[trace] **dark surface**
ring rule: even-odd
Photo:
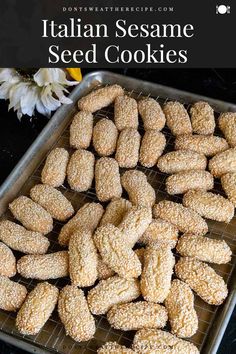
[[[144,80],[151,81],[207,96],[212,97],[231,102],[236,103],[236,69],[225,70],[221,69],[160,69],[152,70],[124,69],[115,71]],[[47,122],[47,118],[37,115],[31,119],[24,116],[20,122],[13,111],[8,112],[6,101],[0,101],[0,117],[1,121],[0,138],[0,185],[8,175],[24,153],[43,128]],[[236,310],[233,315],[228,326],[219,350],[217,354],[231,354],[236,353]],[[0,354],[21,354],[26,352],[13,347],[0,341]],[[87,72],[84,69],[83,73]]]

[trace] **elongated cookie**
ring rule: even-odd
[[[119,96],[115,99],[114,110],[114,119],[116,126],[119,131],[121,131],[126,128],[132,128],[137,129],[138,127],[138,112],[137,103],[135,99],[125,95],[123,96]]]
[[[208,230],[208,226],[204,219],[201,216],[191,209],[183,206],[182,204],[177,203],[170,201],[164,200],[153,206],[153,211],[154,217],[159,217],[169,222],[177,227],[179,231],[189,233],[193,233],[199,235],[205,235]]]
[[[142,295],[146,301],[157,303],[163,303],[167,296],[171,286],[171,278],[173,273],[173,269],[175,262],[174,256],[169,246],[160,246],[156,244],[148,246],[144,253],[144,265],[142,273],[141,278],[140,286]]]
[[[63,226],[60,232],[58,239],[60,245],[64,246],[68,245],[70,237],[74,231],[79,230],[84,230],[88,229],[89,230],[93,233],[94,231],[97,227],[100,221],[103,214],[104,210],[101,204],[92,202],[94,203],[87,203],[82,206],[77,212],[76,215]]]
[[[30,191],[30,196],[34,201],[40,205],[55,219],[61,221],[65,221],[74,214],[74,208],[70,202],[61,192],[54,188],[50,186],[42,184],[38,184],[33,187]]]
[[[166,117],[166,122],[168,127],[171,131],[173,135],[177,136],[183,134],[187,134],[192,132],[192,128],[190,118],[185,108],[180,102],[176,102],[170,101],[165,104],[163,108],[164,113]]]
[[[122,188],[120,179],[119,168],[117,161],[114,158],[104,157],[97,160],[95,168],[95,184],[96,194],[99,200],[100,201],[104,202],[108,201],[112,199],[121,197],[122,193]]]
[[[157,166],[161,172],[171,174],[185,171],[194,170],[205,170],[205,169],[207,165],[207,161],[206,157],[202,154],[200,154],[190,150],[176,150],[178,151],[173,151],[169,152],[164,155],[161,156],[158,160]]]
[[[160,245],[166,245],[170,247],[170,248],[174,248],[176,245],[178,238],[178,231],[177,227],[167,221],[163,220],[164,219],[157,218],[152,221],[142,236],[138,241],[147,245],[154,243]]]
[[[229,147],[228,143],[227,142],[224,138],[218,136],[210,135],[201,135],[183,134],[185,135],[180,135],[176,137],[175,144],[175,149],[178,150],[189,150],[194,151],[198,153],[203,154],[208,157],[211,157],[215,155],[228,149]]]
[[[115,125],[111,120],[106,118],[103,118],[98,121],[94,127],[93,132],[93,144],[94,148],[99,155],[102,156],[108,156],[112,155],[115,151],[117,142],[118,135],[118,131]]]
[[[86,191],[91,188],[94,176],[94,170],[95,158],[92,152],[85,150],[79,149],[74,152],[69,161],[67,169],[67,178],[70,188],[78,192],[82,192]]]
[[[43,208],[38,204],[33,201],[29,198],[24,196],[20,196],[9,204],[9,208],[16,219],[22,223],[27,229],[44,234],[51,232],[53,228],[53,220],[50,214]]]
[[[53,187],[58,187],[63,184],[66,177],[66,172],[67,166],[69,159],[69,155],[68,151],[63,148],[56,148],[51,151],[47,157],[42,171],[41,176],[42,183],[49,185]]]
[[[68,253],[67,251],[58,251],[58,252],[42,255],[27,255],[20,258],[17,263],[17,270],[20,275],[26,278],[44,280],[51,279],[55,279],[68,276],[69,272],[69,268]]]
[[[157,162],[159,158],[162,154],[164,150],[166,143],[166,139],[164,135],[160,132],[156,130],[149,130],[145,132],[145,133],[142,140],[140,149],[139,160],[141,165],[148,168],[152,167],[157,164]]]
[[[235,148],[231,148],[214,156],[209,162],[209,169],[213,176],[217,178],[227,173],[235,173],[236,171],[236,146]]]
[[[194,103],[191,108],[190,111],[192,128],[194,133],[207,135],[212,134],[214,133],[215,127],[215,122],[214,111],[210,105],[206,102],[202,101],[197,101],[199,102]]]
[[[0,242],[0,276],[13,277],[16,273],[16,260],[14,255],[10,248],[4,244],[5,243]]]
[[[138,103],[138,109],[143,121],[144,129],[147,131],[151,129],[154,129],[159,131],[163,129],[164,128],[166,119],[161,107],[159,103],[155,100],[153,98],[147,97],[148,98],[141,99]]]
[[[111,85],[105,87],[99,88],[91,92],[87,95],[79,99],[78,104],[78,108],[83,111],[91,112],[92,113],[110,105],[114,101],[116,97],[124,94],[124,92],[121,86],[117,85]]]
[[[70,126],[70,146],[76,149],[87,149],[89,146],[92,138],[93,130],[93,115],[89,112],[81,111],[77,113],[76,113]]]
[[[65,328],[66,334],[68,335],[76,341],[79,342],[87,341],[93,337],[96,329],[95,325],[95,321],[89,310],[88,305],[86,299],[82,290],[76,287],[71,285],[66,285],[60,292],[58,302],[58,313],[61,320]]]
[[[227,141],[231,147],[236,147],[236,113],[234,112],[229,112],[225,113],[222,113],[219,118],[219,126],[225,137]]]
[[[106,208],[105,212],[101,220],[100,225],[101,226],[108,224],[113,224],[114,226],[118,226],[121,222],[127,212],[131,208],[132,204],[127,200],[122,198],[113,198]]]
[[[200,190],[190,190],[184,195],[183,200],[183,205],[195,211],[200,215],[206,218],[218,221],[226,222],[230,222],[234,215],[234,205],[229,200],[218,194],[213,193]]]
[[[191,170],[190,171],[186,171],[177,173],[167,177],[166,182],[166,190],[168,194],[172,195],[179,194],[183,194],[192,189],[196,189],[207,190],[213,189],[214,185],[214,179],[212,175],[207,171],[203,171]]]
[[[177,247],[176,249],[178,253],[182,256],[186,256],[195,258],[202,261],[212,263],[223,264],[227,263],[231,260],[232,252],[230,248],[224,240],[213,239],[205,236],[194,235],[188,234],[184,234],[178,241]]]
[[[139,297],[140,293],[139,285],[139,281],[136,279],[125,279],[116,275],[105,280],[100,281],[94,288],[89,291],[87,299],[90,310],[94,315],[99,315],[107,313],[110,308],[114,305],[122,303],[126,303],[134,300]]]
[[[136,129],[132,128],[126,128],[120,132],[117,143],[117,147],[115,157],[120,167],[125,168],[133,168],[137,165],[139,157],[139,153],[140,143],[141,138],[139,133]]]
[[[22,226],[8,220],[4,220],[0,222],[0,240],[4,242],[8,246],[15,251],[19,251],[26,254],[45,254],[47,251],[50,244],[49,239],[41,234],[42,233],[27,230]]]
[[[175,278],[172,282],[170,290],[166,299],[165,300],[165,306],[168,312],[168,317],[170,322],[171,328],[171,332],[179,337],[185,338],[193,336],[196,332],[198,328],[198,319],[197,314],[194,307],[194,295],[190,287],[185,283]]]
[[[137,256],[131,248],[124,241],[124,235],[118,228],[111,224],[107,224],[107,225],[99,227],[95,232],[94,236],[94,240],[97,247],[104,262],[112,269],[122,277],[128,279],[133,278],[137,278],[141,273],[141,264]]]
[[[234,205],[236,208],[236,173],[227,173],[221,177],[221,184],[228,198]]]
[[[190,257],[180,258],[175,267],[175,271],[178,278],[179,278],[190,286],[192,290],[196,292],[204,301],[212,305],[219,305],[223,303],[228,294],[227,286],[224,281],[222,277],[215,272],[214,269],[209,266],[205,263]]]
[[[135,335],[132,348],[139,354],[188,354],[199,354],[199,351],[195,345],[188,341],[183,340],[168,332],[163,330],[149,329],[142,329],[137,331]]]
[[[21,284],[20,284],[9,279],[8,277],[0,275],[0,309],[7,311],[10,311],[14,312],[18,310],[22,305],[26,297],[27,293],[27,291],[26,287]]]
[[[130,170],[125,172],[121,178],[121,181],[122,185],[127,192],[129,196],[131,203],[135,205],[139,205],[149,207],[153,206],[155,202],[156,197],[154,188],[149,183],[147,180],[147,176],[141,171],[135,170]]]
[[[28,335],[34,335],[38,333],[42,328],[49,318],[55,307],[57,303],[59,291],[56,287],[46,282],[38,284],[29,294],[26,299],[23,305],[19,311],[16,318],[16,326],[19,331],[23,334]]]
[[[71,236],[69,242],[69,272],[72,285],[80,287],[86,287],[90,286],[94,284],[97,278],[98,257],[96,248],[93,241],[91,232],[87,230],[76,230]]]
[[[164,306],[158,304],[150,303],[143,301],[139,301],[139,302],[115,305],[109,311],[107,315],[108,321],[113,328],[118,329],[125,331],[136,330],[146,328],[163,328],[167,321],[167,312]]]
[[[150,207],[138,206],[133,206],[128,210],[119,226],[118,226],[122,233],[123,233],[125,240],[126,243],[132,248],[135,244],[140,238],[146,230],[151,222],[152,220],[152,211]]]

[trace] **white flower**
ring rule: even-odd
[[[36,110],[43,115],[50,117],[51,113],[63,104],[69,104],[73,102],[64,94],[68,93],[66,86],[78,85],[78,81],[69,81],[66,79],[66,75],[63,69],[56,68],[56,69],[41,68],[31,77],[25,76],[19,71],[13,68],[2,68],[0,71],[0,99],[9,99],[9,109],[13,108],[17,112],[17,116],[19,119],[24,115],[32,116]]]

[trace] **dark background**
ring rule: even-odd
[[[231,102],[236,104],[236,69],[119,69],[114,71],[144,80],[151,81],[207,96]],[[8,112],[7,102],[0,100],[0,118],[1,122],[0,135],[0,185],[8,175],[24,153],[46,124],[48,119],[38,114],[31,119],[26,116],[19,121],[13,111]],[[234,313],[228,326],[219,350],[217,354],[231,354],[236,353],[236,310]],[[0,341],[0,354],[22,354],[27,352],[15,348]],[[90,70],[83,69],[83,75]]]
[[[73,52],[78,49],[85,51],[91,48],[92,43],[97,43],[97,64],[90,64],[84,61],[80,66],[93,68],[97,66],[110,68],[117,67],[122,67],[123,63],[109,64],[104,57],[104,51],[108,45],[119,45],[122,50],[127,49],[133,52],[138,49],[145,49],[145,44],[150,43],[153,49],[160,50],[160,44],[164,44],[165,50],[188,50],[188,62],[183,65],[187,67],[193,67],[203,68],[208,67],[235,68],[236,52],[232,39],[235,28],[236,5],[234,0],[227,0],[224,4],[230,6],[230,13],[222,15],[216,13],[216,6],[222,4],[219,0],[200,0],[196,1],[182,0],[160,0],[156,1],[150,0],[79,0],[55,0],[51,1],[45,0],[0,0],[0,66],[27,67],[46,67],[50,65],[56,67],[69,67],[61,61],[56,64],[50,64],[48,60],[48,48],[52,45],[59,45],[61,50],[69,49]],[[172,38],[132,38],[127,35],[123,38],[115,37],[116,19],[124,19],[130,24],[134,23],[139,25],[143,23],[169,24],[179,24],[183,26],[191,23],[195,29],[193,37],[189,38],[184,37]],[[108,26],[109,38],[42,38],[42,19],[54,20],[58,24],[69,23],[68,18],[82,19],[81,24],[92,23],[104,23]],[[114,7],[121,6],[138,7],[147,6],[158,7],[166,6],[174,7],[174,12],[89,12],[63,12],[61,7],[70,5],[80,7],[103,6]],[[136,64],[133,59],[126,67],[156,68],[156,64]],[[181,63],[170,64],[165,60],[159,67],[184,67]],[[70,67],[79,65],[71,62]]]

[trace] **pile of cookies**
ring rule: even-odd
[[[185,339],[193,336],[198,330],[198,317],[194,307],[194,293],[210,305],[221,305],[229,293],[223,278],[207,263],[224,264],[231,260],[232,252],[225,241],[207,237],[208,225],[204,218],[229,223],[233,217],[236,204],[236,113],[221,113],[218,123],[226,139],[214,135],[216,125],[213,109],[205,102],[197,102],[190,108],[190,115],[180,102],[167,102],[163,108],[153,98],[144,98],[138,101],[126,95],[118,84],[97,89],[78,101],[79,112],[75,116],[70,127],[70,146],[75,149],[71,157],[65,148],[55,148],[48,155],[41,174],[41,184],[35,185],[30,191],[29,196],[20,196],[9,204],[9,208],[17,222],[6,220],[0,221],[0,308],[7,311],[18,311],[16,318],[16,327],[22,334],[35,335],[40,331],[57,305],[58,313],[68,335],[78,342],[87,341],[94,336],[96,329],[94,315],[107,315],[107,320],[113,328],[125,331],[136,330],[131,350],[116,343],[108,342],[97,351],[101,354],[138,353],[198,353],[198,348]],[[166,190],[170,196],[183,194],[182,204],[165,199],[156,204],[156,193],[143,172],[135,168],[139,163],[147,169],[156,166],[158,170],[169,175],[166,179]],[[63,185],[69,186],[73,191],[81,193],[88,191],[94,182],[98,202],[85,203],[76,213],[71,203],[58,188]],[[64,223],[58,237],[59,244],[67,249],[52,253],[47,253],[50,243],[46,235],[53,230],[53,219]],[[43,280],[27,296],[27,289],[22,285],[9,279],[18,272],[23,278]],[[114,121],[102,117],[95,125],[93,113],[114,103]],[[163,154],[166,144],[166,137],[161,131],[166,125],[175,137],[175,150]],[[61,290],[46,281],[69,276],[71,282]],[[227,197],[208,191],[214,188],[214,178],[221,178],[221,183]],[[145,132],[142,138],[138,132],[140,114]],[[12,250],[25,253],[17,262]],[[171,333],[162,330],[168,322]],[[181,257],[175,258],[173,248]]]

